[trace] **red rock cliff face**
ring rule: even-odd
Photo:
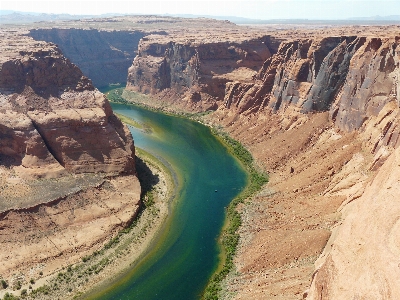
[[[114,116],[108,102],[103,95],[94,88],[89,79],[82,74],[80,70],[67,59],[61,55],[60,51],[53,45],[47,45],[45,49],[41,48],[30,51],[21,51],[12,58],[5,59],[1,65],[0,76],[0,133],[2,134],[0,152],[3,161],[10,165],[26,167],[26,174],[34,169],[44,176],[51,176],[50,168],[57,174],[64,169],[70,172],[90,172],[135,173],[133,139],[127,128]]]
[[[304,112],[315,111],[323,111],[329,109],[332,100],[338,92],[342,85],[349,67],[350,60],[358,44],[355,37],[343,38],[323,38],[315,40],[303,40],[281,43],[277,53],[267,60],[254,78],[255,80],[251,85],[251,93],[255,90],[264,90],[255,97],[245,97],[245,90],[250,88],[249,84],[244,84],[242,88],[239,81],[227,86],[226,99],[226,105],[239,107],[243,106],[261,108],[268,107],[276,111],[290,105],[294,105]],[[254,102],[250,105],[246,103],[248,99]]]
[[[0,32],[0,226],[0,254],[2,278],[11,283],[17,273],[24,285],[28,278],[46,276],[60,270],[67,264],[73,264],[100,247],[135,218],[141,206],[140,193],[140,184],[136,176],[134,146],[132,137],[129,131],[114,114],[105,96],[97,90],[75,65],[65,58],[54,44],[36,41],[17,32],[4,30]]]
[[[302,113],[328,111],[336,126],[342,130],[350,131],[360,129],[368,118],[377,116],[385,105],[398,99],[398,39],[388,39],[357,37],[335,37],[313,40],[304,40],[289,42],[283,42],[280,46],[278,52],[266,61],[255,78],[254,82],[234,82],[226,84],[225,107],[240,113],[249,113],[265,108],[283,112],[289,106]],[[392,123],[388,123],[385,133],[384,143],[396,146],[398,142],[396,130],[397,120]]]
[[[309,299],[398,299],[399,268],[394,258],[398,253],[397,241],[400,233],[396,215],[399,206],[394,199],[397,194],[398,185],[395,179],[398,173],[395,167],[399,154],[399,111],[400,39],[396,37],[379,38],[374,36],[358,37],[347,36],[299,40],[282,42],[277,53],[266,60],[252,82],[235,81],[227,84],[224,105],[210,118],[222,122],[233,134],[250,148],[257,159],[270,171],[271,179],[269,187],[278,194],[267,197],[260,196],[254,201],[258,211],[263,211],[257,224],[256,217],[248,228],[267,228],[264,233],[249,230],[254,237],[250,244],[240,255],[241,271],[253,280],[245,281],[246,288],[237,299],[257,296],[262,300],[276,293],[285,295],[285,299],[298,299],[300,293]],[[289,278],[300,278],[303,266],[295,264],[316,246],[326,245],[316,263],[310,291],[292,288],[297,284]],[[300,233],[312,229],[327,230],[322,224],[328,224],[331,220],[328,213],[342,213],[342,218],[333,225],[333,233],[327,243],[312,233],[306,248],[297,253],[294,249],[305,243]],[[255,281],[251,274],[262,272],[267,278],[277,268],[287,264],[286,275],[276,276],[260,288],[261,274]],[[285,259],[274,263],[273,243],[267,242],[276,238],[283,244],[280,251]],[[291,222],[270,217],[284,213],[288,219],[295,210]],[[316,223],[307,214],[318,205]],[[285,249],[285,239],[298,242]],[[285,228],[284,238],[280,235],[281,228]],[[296,257],[288,265],[291,256]],[[325,208],[322,203],[330,203]],[[323,116],[328,116],[323,122]]]
[[[167,90],[172,91],[176,98],[194,103],[207,100],[214,108],[218,106],[214,103],[220,101],[224,98],[226,84],[239,77],[245,77],[249,80],[262,63],[275,51],[277,42],[268,37],[239,42],[226,42],[202,43],[194,41],[179,42],[171,41],[161,43],[155,42],[155,37],[143,38],[139,44],[138,54],[129,70],[127,84],[128,89],[151,94],[155,94]]]

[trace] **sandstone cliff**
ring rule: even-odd
[[[370,36],[342,36],[283,41],[276,53],[266,60],[252,82],[235,81],[227,84],[224,105],[208,118],[211,122],[225,125],[232,134],[247,145],[257,159],[271,174],[271,180],[265,191],[255,198],[251,206],[244,209],[245,223],[242,232],[243,240],[236,263],[241,274],[235,283],[228,283],[228,289],[237,291],[237,300],[252,297],[260,299],[276,296],[281,299],[299,299],[303,295],[309,299],[348,299],[352,298],[397,299],[398,271],[397,265],[393,260],[395,239],[398,234],[395,219],[389,221],[398,206],[390,199],[396,195],[394,178],[399,142],[398,138],[399,106],[399,38],[394,36],[385,38]],[[314,273],[310,292],[306,292],[311,273]],[[322,255],[316,262],[315,271],[311,263],[324,250]],[[388,187],[381,191],[380,186]],[[333,227],[335,232],[330,236]]]
[[[27,283],[29,277],[38,278],[40,272],[47,276],[64,266],[79,261],[81,257],[99,248],[112,236],[127,225],[138,213],[140,206],[140,185],[136,176],[133,138],[127,128],[114,114],[105,96],[97,90],[78,68],[69,61],[54,44],[39,42],[13,31],[1,31],[0,80],[0,242],[2,246],[0,250],[1,263],[0,270],[2,278],[10,282],[16,273]]]
[[[85,77],[77,67],[61,55],[60,51],[53,45],[49,45],[46,50],[40,49],[28,51],[21,50],[16,57],[2,62],[0,74],[1,131],[4,137],[1,142],[0,154],[14,165],[21,165],[26,168],[33,167],[43,167],[45,162],[52,164],[59,164],[68,171],[75,172],[113,172],[118,173],[127,172],[134,173],[134,156],[133,141],[128,129],[114,116],[109,104],[103,95],[94,88],[89,79]]]
[[[199,42],[199,36],[185,41],[175,40],[172,36],[169,40],[164,37],[161,42],[155,42],[160,38],[156,36],[151,36],[142,39],[139,44],[138,54],[128,72],[127,89],[153,95],[161,93],[163,100],[170,97],[172,103],[184,98],[183,103],[188,109],[203,110],[215,110],[224,97],[226,83],[234,80],[249,81],[259,68],[262,62],[269,58],[276,50],[278,42],[269,36],[264,36],[247,40],[242,37],[238,37],[238,41],[224,41],[222,37],[221,41],[207,41]]]

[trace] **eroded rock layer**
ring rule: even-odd
[[[114,114],[105,96],[97,90],[75,65],[65,58],[54,44],[36,41],[13,31],[2,31],[0,65],[0,242],[2,246],[0,250],[0,273],[3,279],[11,283],[16,273],[22,282],[27,282],[32,277],[39,277],[39,272],[45,276],[54,272],[62,267],[79,261],[81,257],[99,248],[137,215],[140,207],[140,185],[136,176],[134,142],[129,131]]]
[[[168,40],[166,36],[160,42],[156,42],[159,37],[151,36],[140,40],[138,54],[128,72],[127,89],[153,95],[160,94],[163,100],[170,98],[172,102],[184,98],[184,104],[188,109],[201,110],[215,110],[224,98],[226,84],[235,80],[251,81],[262,62],[271,57],[271,53],[276,52],[278,42],[269,36],[264,36],[248,40],[238,36],[236,41],[224,41],[223,36],[220,40],[199,42],[199,37],[183,41],[172,37]]]
[[[72,172],[109,172],[120,173],[127,172],[134,173],[134,155],[133,140],[127,128],[114,116],[110,106],[104,95],[95,89],[88,78],[83,75],[80,70],[61,54],[57,47],[48,44],[46,49],[32,47],[30,51],[20,50],[16,56],[2,62],[0,76],[1,130],[4,136],[0,153],[3,157],[14,165],[20,165],[26,168],[45,168],[45,163],[52,166],[57,163],[66,170]],[[49,175],[47,171],[43,170],[44,177]],[[28,42],[34,42],[28,38],[24,38]]]
[[[237,138],[246,144],[260,164],[270,173],[270,182],[264,191],[257,195],[250,206],[243,208],[245,220],[242,230],[243,237],[236,264],[241,275],[227,282],[228,290],[236,292],[236,299],[258,298],[295,299],[351,299],[356,298],[397,299],[398,267],[394,260],[397,231],[396,220],[388,221],[399,206],[389,197],[396,197],[396,185],[394,181],[399,142],[399,87],[400,39],[396,37],[379,38],[372,36],[344,36],[288,41],[282,42],[276,54],[267,59],[252,82],[235,81],[226,85],[225,104],[208,118],[215,124],[224,125]],[[314,267],[313,262],[323,252]]]

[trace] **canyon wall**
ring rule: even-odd
[[[26,168],[43,166],[44,161],[60,164],[65,170],[72,172],[110,172],[121,173],[125,172],[134,173],[134,153],[133,140],[127,128],[114,116],[110,106],[104,95],[95,89],[88,78],[84,76],[80,70],[61,54],[55,46],[49,45],[47,50],[40,49],[27,52],[19,51],[18,57],[2,62],[0,74],[1,132],[6,138],[2,140],[2,147],[0,151],[2,155]]]
[[[269,36],[264,36],[247,40],[229,41],[222,40],[213,42],[207,41],[199,42],[199,37],[178,41],[174,38],[151,36],[142,39],[139,44],[138,54],[128,72],[127,89],[153,95],[159,94],[165,101],[168,97],[173,102],[178,102],[180,98],[186,107],[201,110],[215,110],[224,98],[226,83],[234,80],[251,81],[262,62],[271,57],[277,50],[279,42]]]
[[[96,87],[103,87],[115,83],[126,83],[127,71],[135,57],[139,41],[145,34],[142,31],[116,30],[109,31],[105,30],[68,28],[68,29],[59,28],[45,29],[31,29],[29,35],[36,40],[51,42],[57,44],[65,56],[69,58],[72,62],[80,68],[85,76],[91,79]]]
[[[15,32],[1,31],[0,80],[0,241],[1,245],[0,256],[3,262],[0,268],[1,278],[12,283],[16,275],[24,285],[31,278],[51,274],[67,265],[80,261],[81,257],[98,249],[121,229],[127,226],[137,214],[141,205],[140,198],[140,185],[136,175],[134,141],[128,129],[114,114],[108,101],[81,72],[79,68],[69,61],[54,44],[37,41]]]
[[[244,210],[245,221],[242,230],[243,239],[236,262],[240,275],[235,284],[228,281],[228,289],[237,293],[237,300],[252,297],[260,299],[276,296],[280,299],[351,299],[355,298],[396,299],[399,273],[395,260],[398,231],[395,214],[399,207],[392,199],[396,194],[396,162],[398,158],[399,134],[399,112],[400,38],[393,35],[385,38],[370,36],[346,36],[303,39],[282,42],[277,53],[266,60],[252,82],[235,81],[227,84],[224,105],[208,118],[211,123],[225,126],[230,133],[247,145],[259,163],[270,173],[271,179],[265,190],[253,199],[252,205]],[[311,263],[321,254],[313,268]],[[312,277],[311,289],[307,289]]]
[[[194,111],[217,110],[206,117],[206,121],[216,126],[224,126],[228,132],[245,144],[259,163],[270,175],[270,182],[264,190],[252,200],[252,204],[241,209],[245,220],[241,230],[241,242],[236,261],[239,276],[226,282],[227,290],[235,294],[237,299],[277,297],[281,299],[341,299],[367,296],[376,299],[397,299],[396,291],[398,272],[390,258],[395,252],[397,225],[392,211],[397,211],[396,205],[390,206],[387,200],[389,191],[372,192],[387,180],[393,182],[396,172],[392,161],[396,161],[399,142],[399,37],[391,33],[381,37],[375,33],[351,35],[352,30],[342,30],[340,34],[314,34],[310,37],[280,36],[231,41],[210,41],[187,37],[166,39],[155,36],[144,37],[140,42],[137,55],[128,71],[127,89],[155,96],[152,105],[157,106],[160,100],[168,104],[164,107]],[[372,200],[388,209],[369,210]],[[378,237],[379,232],[368,224],[369,218],[374,226],[383,230],[384,237]],[[389,225],[384,225],[387,215],[393,219]],[[372,257],[381,253],[386,253],[379,260]],[[361,223],[356,222],[358,214],[363,214]],[[388,189],[396,190],[394,182]]]

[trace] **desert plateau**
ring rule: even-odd
[[[249,186],[258,178],[260,185],[234,204],[236,226],[232,233],[227,229],[233,220],[225,222],[219,240],[228,235],[235,237],[232,258],[225,243],[215,259],[216,263],[208,271],[208,281],[220,271],[217,283],[205,284],[197,299],[293,299],[323,300],[358,299],[400,299],[400,202],[400,98],[400,24],[287,23],[283,24],[236,24],[230,21],[202,17],[190,18],[157,15],[115,16],[23,23],[3,21],[0,25],[0,244],[0,299],[91,299],[92,292],[139,261],[156,243],[153,237],[168,226],[168,217],[177,206],[171,199],[180,194],[178,181],[185,177],[174,170],[174,163],[136,148],[135,121],[128,121],[117,112],[119,106],[134,104],[142,108],[207,125],[231,155],[241,158],[242,152],[235,152],[237,144],[251,155],[251,170],[242,165]],[[214,186],[210,179],[210,197],[222,196],[225,191]],[[117,90],[118,99],[110,97],[107,90]],[[230,210],[229,202],[221,208],[222,216]],[[207,211],[202,218],[211,223],[212,213]],[[156,126],[141,131],[159,134]],[[218,177],[240,176],[231,171]],[[201,153],[200,145],[192,141],[193,148]],[[192,216],[201,213],[201,208],[191,211]],[[187,165],[197,163],[189,158]],[[170,143],[179,144],[171,137]]]

